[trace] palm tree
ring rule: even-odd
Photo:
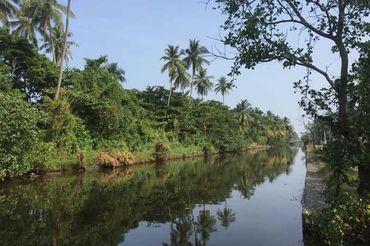
[[[182,52],[179,51],[179,46],[177,46],[169,45],[165,50],[165,56],[164,56],[160,59],[166,62],[162,67],[161,71],[162,73],[166,71],[167,70],[169,75],[170,81],[170,91],[167,104],[168,108],[170,103],[173,87],[174,81],[177,81],[180,85],[182,80],[186,80],[187,75],[184,61],[181,58]]]
[[[9,25],[12,29],[12,33],[19,36],[26,38],[29,42],[36,46],[37,46],[38,41],[37,40],[37,36],[36,31],[38,31],[38,29],[32,19],[26,16],[24,16],[21,12],[17,12],[16,19],[10,22]]]
[[[218,83],[216,84],[215,91],[217,93],[221,93],[221,94],[223,98],[223,105],[224,103],[224,99],[225,95],[229,94],[232,89],[233,85],[232,83],[227,81],[226,77],[223,76],[218,79]]]
[[[109,73],[113,75],[118,81],[122,82],[122,83],[126,81],[125,75],[125,71],[117,65],[119,64],[117,63],[110,63],[105,66],[105,67]]]
[[[191,98],[194,84],[194,80],[196,72],[200,70],[204,63],[205,64],[209,64],[208,60],[204,58],[204,55],[208,53],[208,50],[204,47],[200,45],[199,41],[198,41],[194,39],[189,41],[189,47],[184,51],[186,55],[187,56],[183,59],[185,60],[187,69],[191,68],[192,75],[190,85],[190,96]]]
[[[195,76],[194,84],[196,88],[198,95],[200,95],[202,98],[208,94],[209,90],[211,90],[213,86],[213,83],[211,82],[212,76],[207,76],[207,69],[202,68],[199,70],[199,74]]]
[[[38,27],[43,37],[51,43],[51,52],[53,57],[53,61],[57,63],[56,53],[54,49],[54,41],[52,37],[53,26],[59,27],[61,31],[63,28],[62,17],[68,13],[68,17],[74,17],[74,15],[65,5],[61,4],[56,0],[26,0],[22,6],[21,11],[23,15],[29,18],[34,22],[38,24]]]
[[[59,97],[61,85],[63,74],[64,64],[64,60],[66,52],[67,41],[69,32],[69,19],[71,11],[70,12],[71,4],[71,0],[68,0],[66,15],[66,22],[64,36],[64,42],[63,46],[61,59],[60,64],[60,71],[58,80],[56,93],[55,98],[56,101]]]
[[[251,117],[250,116],[249,112],[251,105],[246,99],[244,100],[243,100],[238,104],[237,105],[235,110],[238,116],[239,123],[242,128],[245,129],[248,125]]]
[[[39,48],[43,50],[44,48],[47,53],[53,53],[54,51],[55,63],[59,65],[61,60],[63,47],[64,43],[64,30],[62,30],[60,26],[56,26],[52,28],[51,36],[45,39],[44,37],[43,41],[43,45]],[[66,45],[65,55],[64,58],[67,63],[71,57],[72,58],[71,48],[72,46],[76,46],[78,47],[77,43],[71,40],[67,40]],[[73,34],[69,31],[68,35],[69,39],[72,35]]]
[[[17,10],[17,5],[19,2],[19,0],[0,0],[0,21],[2,21],[4,25],[8,23],[8,18],[14,16]]]

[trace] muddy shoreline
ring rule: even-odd
[[[324,181],[323,175],[319,169],[319,163],[317,158],[312,150],[308,149],[306,152],[306,169],[305,186],[302,198],[302,223],[303,229],[304,241],[306,245],[314,245],[313,239],[312,239],[310,231],[310,214],[321,210],[327,207],[325,195],[327,187]]]

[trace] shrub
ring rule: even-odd
[[[166,160],[166,159],[169,155],[169,148],[167,144],[163,141],[160,141],[156,143],[155,148],[154,157],[157,162],[162,162]]]
[[[49,98],[45,98],[45,103],[44,105],[48,114],[47,123],[47,132],[46,130],[47,141],[55,143],[56,149],[59,153],[71,153],[75,151],[74,146],[77,140],[75,133],[76,121],[76,117],[72,114],[70,110],[70,106],[68,102],[62,99],[55,101]]]
[[[348,192],[344,192],[331,202],[331,206],[322,210],[322,211],[309,215],[309,232],[316,241],[321,241],[325,245],[366,245],[366,243],[370,242],[370,207],[369,203],[362,199],[358,198],[357,194]]]
[[[55,147],[53,143],[48,143],[40,141],[37,141],[33,146],[31,150],[27,155],[26,157],[28,161],[28,162],[32,164],[32,170],[35,172],[41,172],[45,170],[45,168],[50,168],[47,164],[48,162],[52,157],[54,153]]]
[[[134,157],[131,152],[121,151],[117,149],[113,149],[111,150],[100,150],[97,154],[93,161],[94,164],[97,165],[102,168],[112,168],[117,167],[123,165],[132,164],[133,162]]]
[[[22,96],[18,91],[14,91],[7,93],[0,93],[0,173],[0,179],[24,174],[31,170],[33,162],[38,161],[35,159],[41,155],[33,156],[31,153],[35,151],[39,138],[40,133],[37,124],[40,119],[40,115],[38,111],[24,101]],[[29,158],[31,156],[34,158]]]
[[[203,151],[204,155],[208,156],[212,154],[213,150],[213,149],[212,145],[207,143],[208,144],[204,144],[203,147]]]

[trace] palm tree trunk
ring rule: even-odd
[[[167,107],[169,107],[170,102],[172,94],[172,92],[173,82],[171,78],[170,83],[170,88],[169,95],[167,103]]]
[[[59,96],[60,92],[62,79],[63,75],[64,64],[64,60],[66,49],[66,45],[68,36],[69,28],[69,15],[71,3],[71,0],[68,0],[67,10],[66,17],[66,23],[64,36],[64,40],[62,54],[60,64],[60,70],[57,87],[55,96],[55,100],[57,100]]]
[[[193,85],[194,83],[195,69],[193,66],[192,73],[191,83],[190,88],[191,86],[190,91],[190,101],[192,99]]]
[[[49,37],[52,50],[53,63],[54,62],[55,64],[59,64],[57,62],[55,51],[54,41],[52,37],[52,29],[50,25],[49,26]]]
[[[223,106],[225,104],[224,101],[224,95],[222,95],[223,99]]]

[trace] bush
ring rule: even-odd
[[[38,142],[34,144],[31,150],[27,155],[27,159],[32,165],[32,171],[39,173],[44,171],[45,169],[51,167],[47,164],[54,154],[55,146],[53,143],[48,143],[40,141],[38,141]]]
[[[370,241],[370,206],[368,202],[359,198],[355,193],[344,192],[331,202],[331,206],[322,210],[322,211],[309,215],[309,231],[316,242],[321,241],[325,245],[367,245]]]
[[[208,144],[204,144],[203,147],[203,152],[205,156],[208,156],[212,154],[214,150],[213,149],[212,145],[207,143]]]
[[[40,113],[35,109],[23,100],[22,95],[16,91],[6,93],[0,93],[0,175],[0,179],[24,174],[32,169],[32,162],[38,162],[37,157],[43,156],[42,154],[34,156],[32,153],[37,149],[36,146],[39,141],[40,133],[37,125],[40,118]]]
[[[154,157],[157,162],[162,162],[166,160],[169,155],[169,148],[166,142],[162,141],[160,141],[156,143],[155,148]]]
[[[110,150],[100,150],[97,154],[97,155],[93,161],[94,164],[97,165],[102,168],[112,168],[117,167],[123,165],[132,164],[133,162],[134,157],[131,152],[121,151],[117,149],[112,149]]]
[[[55,101],[49,98],[45,98],[45,103],[44,105],[48,114],[47,123],[47,130],[46,134],[48,142],[52,142],[55,143],[56,149],[59,154],[71,153],[75,151],[73,147],[77,140],[75,133],[76,121],[76,117],[72,114],[70,110],[70,106],[68,102],[62,99]]]

